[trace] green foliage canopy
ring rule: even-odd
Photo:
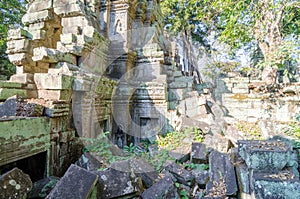
[[[264,62],[272,66],[280,64],[288,57],[288,53],[286,49],[290,44],[286,44],[287,38],[291,38],[295,41],[299,41],[300,29],[300,0],[279,0],[275,1],[271,0],[185,0],[164,0],[161,4],[164,17],[168,28],[176,32],[184,31],[191,31],[193,38],[199,41],[202,40],[198,38],[208,36],[213,30],[220,40],[225,43],[230,45],[233,50],[238,49],[255,41],[264,55]]]
[[[0,74],[5,76],[9,76],[14,73],[14,67],[9,61],[6,54],[5,53],[6,49],[7,35],[9,28],[12,28],[20,25],[21,23],[21,18],[26,11],[25,7],[26,1],[14,0],[4,0],[0,1],[0,22],[1,20],[0,27]]]

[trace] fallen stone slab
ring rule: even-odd
[[[194,179],[194,177],[191,173],[191,172],[185,169],[179,165],[174,162],[173,162],[169,164],[165,167],[165,170],[169,171],[177,180],[180,183],[189,186],[191,185]]]
[[[174,184],[173,178],[171,174],[167,174],[167,175],[156,183],[146,190],[141,194],[142,199],[152,199],[171,198],[180,198],[177,192],[177,190]]]
[[[191,151],[190,150],[190,145],[189,147],[185,145],[178,147],[175,149],[168,152],[169,156],[182,163],[185,162],[190,159],[190,155]]]
[[[121,197],[128,198],[136,196],[141,192],[141,178],[130,172],[125,172],[118,170],[116,170],[111,168],[104,171],[99,171],[94,173],[98,175],[97,197],[98,198],[103,198],[107,199]]]
[[[75,164],[78,166],[83,168],[89,171],[97,171],[102,166],[100,157],[97,156],[97,154],[89,152],[87,152],[83,154],[82,155],[79,159]]]
[[[31,190],[32,186],[32,183],[30,177],[21,170],[17,168],[15,168],[10,171],[0,176],[0,198],[7,199],[9,198],[13,199],[26,198],[27,193]]]
[[[292,147],[283,142],[275,140],[260,141],[258,140],[242,140],[238,142],[238,152],[241,157],[245,162],[249,169],[258,170],[262,171],[263,170],[267,170],[265,171],[272,170],[279,171],[283,169],[287,165],[289,165],[289,162],[293,161],[293,154]]]
[[[224,188],[226,189],[226,194],[227,196],[231,196],[236,195],[238,190],[234,165],[230,162],[229,157],[227,154],[221,153],[217,151],[212,151],[209,156],[209,172],[210,180],[206,187],[207,193],[208,193],[215,187],[214,184],[219,183],[224,184]]]
[[[192,162],[198,164],[207,163],[207,162],[206,145],[198,142],[193,142],[192,144],[191,161]]]
[[[17,109],[18,105],[18,101],[17,96],[13,96],[9,98],[4,102],[5,103],[0,104],[0,118],[3,117],[16,116]]]
[[[295,175],[291,172],[287,171],[281,171],[277,173],[268,173],[270,174],[262,173],[254,173],[253,176],[254,183],[253,184],[253,188],[255,196],[256,199],[263,199],[284,198],[300,198],[300,181],[295,179]]]
[[[145,187],[148,188],[154,184],[159,177],[157,171],[147,162],[141,158],[131,158],[131,159],[120,161],[115,162],[110,165],[110,168],[124,172],[132,172],[138,177],[140,177]]]
[[[85,199],[89,198],[92,193],[94,189],[98,179],[97,175],[86,170],[73,164],[72,164],[64,175],[54,188],[46,198],[49,199],[58,199],[56,198],[72,199],[76,198]]]
[[[206,170],[199,170],[195,169],[197,170],[192,170],[192,174],[195,178],[195,180],[200,188],[203,189],[205,189],[207,182],[208,184],[209,178],[209,172]]]

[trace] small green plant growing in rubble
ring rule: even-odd
[[[300,139],[300,126],[298,124],[292,123],[290,124],[289,125],[290,130],[285,133],[292,136],[294,136],[298,139]]]
[[[261,130],[258,125],[257,123],[253,123],[244,121],[239,121],[236,125],[239,131],[243,132],[244,135],[246,139],[255,140],[262,140],[263,138]]]
[[[109,166],[109,164],[121,158],[113,155],[110,149],[111,149],[111,145],[109,139],[108,141],[107,135],[110,133],[108,132],[104,132],[106,133],[102,133],[96,138],[80,138],[84,141],[85,145],[83,152],[93,152],[98,154],[102,159],[102,164],[103,162],[102,168],[105,168]]]
[[[131,144],[129,146],[125,145],[127,146],[124,146],[123,151],[124,149],[124,152],[130,153],[134,153],[135,148],[136,148],[133,143],[129,143]]]
[[[184,163],[183,166],[187,169],[195,169],[199,170],[197,169],[204,171],[202,170],[207,170],[209,169],[209,165],[207,164],[202,164],[188,163]]]
[[[172,150],[182,145],[182,141],[186,138],[190,138],[192,140],[196,142],[203,142],[205,135],[205,134],[200,128],[196,127],[189,127],[189,128],[185,130],[182,132],[174,131],[176,132],[170,132],[165,135],[159,136],[158,137],[157,142],[159,147],[169,150]]]

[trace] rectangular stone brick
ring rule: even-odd
[[[9,54],[21,53],[30,52],[32,47],[31,48],[31,43],[29,39],[19,39],[21,40],[16,40],[8,41],[7,44],[7,48],[6,53]]]
[[[193,142],[192,144],[191,161],[194,163],[198,164],[205,163],[207,162],[206,151],[206,145],[201,143]]]
[[[27,11],[27,12],[31,13],[39,11],[47,10],[52,8],[53,0],[44,0],[42,1],[34,1],[33,3],[29,4]]]
[[[98,179],[98,176],[86,170],[75,165],[71,165],[67,171],[61,179],[47,197],[47,199],[55,199],[59,198],[70,199],[78,198],[83,199],[88,199],[90,196],[93,190],[94,189]]]
[[[12,62],[14,65],[19,66],[26,65],[31,63],[32,62],[30,58],[28,57],[30,57],[29,54],[25,53],[18,53],[16,54],[9,54],[8,57],[11,63]]]
[[[28,31],[27,31],[23,29],[19,28],[17,29],[10,29],[8,32],[8,40],[15,40],[19,39],[30,38],[31,40],[32,36]]]
[[[70,90],[38,90],[38,98],[40,98],[50,100],[66,101],[70,101],[71,99],[72,91]]]
[[[22,23],[26,25],[28,24],[32,24],[34,23],[46,21],[53,20],[54,18],[53,13],[51,11],[47,10],[45,10],[41,11],[32,13],[26,13],[22,18]]]
[[[41,90],[71,90],[72,88],[73,77],[65,75],[59,74],[38,73],[34,74],[34,80],[38,89]]]

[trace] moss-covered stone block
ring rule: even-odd
[[[283,169],[291,160],[292,162],[293,156],[292,147],[283,142],[275,140],[264,141],[252,140],[242,140],[244,141],[239,141],[238,146],[239,154],[243,159],[249,169],[258,170],[262,171],[265,170],[272,170],[279,171]]]
[[[6,88],[0,88],[0,100],[6,100],[6,99],[15,95],[19,96],[17,97],[27,98],[27,91],[24,89],[7,88]]]
[[[17,118],[4,120],[0,120],[0,166],[37,154],[46,151],[50,148],[50,127],[49,118],[39,117],[37,118]]]

